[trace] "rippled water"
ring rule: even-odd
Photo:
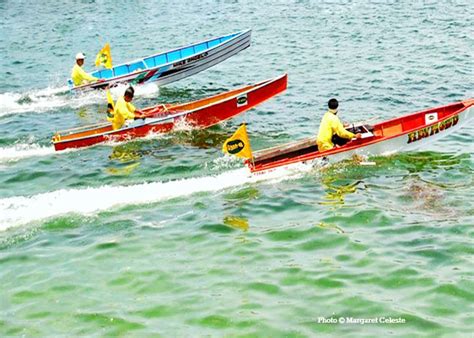
[[[0,2],[0,128],[0,336],[92,335],[149,336],[358,336],[469,336],[473,330],[474,167],[472,137],[474,128],[468,127],[418,152],[371,158],[374,167],[345,162],[324,169],[301,166],[292,172],[281,170],[257,179],[248,176],[240,161],[222,157],[221,144],[243,120],[247,121],[254,150],[314,134],[328,98],[336,96],[341,103],[341,116],[346,121],[381,120],[474,96],[472,3],[468,1],[334,1],[213,1],[166,3],[96,2],[53,3]],[[95,92],[73,96],[63,91],[76,52],[86,52],[88,70],[98,49],[109,40],[115,63],[247,28],[253,28],[251,47],[212,69],[160,89],[152,84],[139,88],[135,105],[143,107],[163,102],[185,102],[288,72],[290,85],[285,93],[233,120],[205,131],[184,131],[118,145],[111,144],[55,154],[49,141],[54,131],[103,120],[103,95]],[[338,323],[340,319],[378,319],[379,324]],[[398,320],[403,323],[381,323],[383,317]]]

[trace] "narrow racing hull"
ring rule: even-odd
[[[172,131],[177,126],[184,125],[192,129],[201,129],[209,127],[234,117],[242,112],[246,111],[280,93],[287,88],[287,75],[285,74],[276,78],[264,81],[193,102],[181,104],[162,104],[141,110],[147,117],[143,119],[132,121],[127,125],[117,130],[113,130],[110,124],[106,123],[92,126],[86,126],[56,133],[52,140],[56,150],[85,147],[105,142],[123,141],[143,137],[151,133],[164,133]]]
[[[289,166],[303,162],[307,163],[323,158],[330,163],[350,158],[356,155],[366,156],[383,155],[405,151],[415,150],[459,130],[460,128],[474,118],[474,98],[440,107],[432,108],[373,125],[366,125],[362,124],[351,126],[348,130],[362,133],[362,139],[354,140],[342,146],[323,152],[318,151],[315,139],[308,139],[259,151],[254,154],[254,160],[246,162],[251,172],[256,173],[270,171],[278,167]]]
[[[116,66],[111,69],[105,69],[94,72],[91,75],[100,79],[100,82],[97,82],[73,87],[70,79],[69,84],[73,90],[101,89],[121,83],[143,84],[150,82],[155,82],[159,85],[163,85],[171,83],[193,75],[209,68],[229,58],[250,46],[251,36],[251,30],[240,32],[205,41],[159,54],[154,55]]]

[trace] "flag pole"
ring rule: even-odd
[[[255,165],[253,153],[251,146],[250,137],[248,137],[249,141],[249,146],[251,153],[251,158],[252,166],[255,167]],[[244,122],[243,122],[247,127],[247,123],[245,122],[246,118],[246,112],[244,112]]]

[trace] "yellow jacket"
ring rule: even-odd
[[[124,97],[122,95],[117,101],[115,105],[114,116],[112,120],[112,125],[114,130],[120,129],[123,125],[126,119],[133,119],[135,116],[134,111],[135,113],[136,108],[130,103],[125,101]]]
[[[90,75],[82,69],[83,68],[76,63],[73,68],[71,73],[71,77],[75,86],[86,84],[90,82],[94,82],[98,80],[99,79]]]
[[[336,111],[329,109],[325,114],[322,119],[319,130],[317,138],[317,143],[319,151],[324,151],[332,149],[334,146],[332,139],[333,135],[337,134],[340,138],[351,139],[356,135],[346,130],[336,114],[335,115]]]

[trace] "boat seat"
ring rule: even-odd
[[[108,79],[113,77],[113,73],[112,69],[104,69],[99,72],[99,77],[102,78]]]
[[[285,158],[298,156],[303,155],[310,152],[315,152],[319,150],[316,144],[316,140],[313,138],[309,138],[303,140],[286,144],[268,149],[258,152],[254,152],[254,159],[255,163],[260,163],[277,161]]]
[[[194,53],[194,49],[191,45],[191,47],[186,48],[181,51],[181,54],[182,58],[185,58],[190,56],[194,54],[195,52]]]
[[[175,51],[174,51],[167,53],[168,61],[169,62],[173,62],[178,60],[181,59],[181,50],[177,50]]]
[[[154,57],[155,67],[158,66],[160,66],[169,62],[168,61],[166,54],[162,54]]]
[[[122,65],[114,68],[114,72],[115,76],[125,75],[129,73],[128,66],[126,65]]]
[[[201,43],[199,44],[194,46],[194,52],[197,53],[204,51],[207,49],[207,44],[205,43]]]
[[[145,63],[148,68],[152,68],[155,67],[155,59],[153,57],[149,57],[149,58],[144,59]]]
[[[359,124],[352,124],[347,128],[345,129],[355,134],[358,133],[364,134],[369,132],[372,133],[374,129],[374,126],[366,124],[361,123]]]

